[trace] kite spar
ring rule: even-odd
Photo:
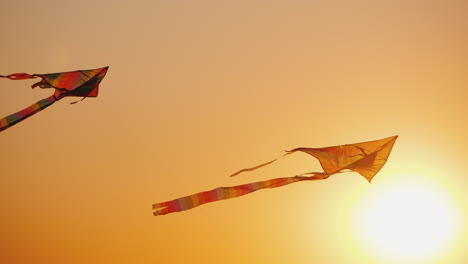
[[[297,148],[286,152],[283,156],[298,152],[303,152],[312,156],[318,159],[324,172],[316,172],[306,173],[292,177],[278,178],[230,187],[221,187],[208,191],[198,193],[188,196],[165,202],[153,204],[154,214],[155,216],[184,211],[194,208],[203,204],[232,198],[239,197],[262,189],[271,188],[275,188],[302,181],[313,181],[326,179],[332,175],[345,172],[356,172],[363,176],[367,181],[371,182],[373,178],[385,164],[388,158],[394,144],[398,136],[394,136],[378,140],[346,145],[342,145],[322,148]],[[276,161],[276,159],[250,168],[243,169],[230,176],[234,176],[246,171],[252,171],[268,165]]]
[[[19,73],[11,74],[6,76],[0,75],[0,78],[6,78],[12,80],[23,80],[28,79],[41,78],[41,81],[32,85],[32,88],[38,87],[43,88],[54,88],[55,90],[54,94],[46,98],[41,100],[30,106],[16,113],[0,119],[0,132],[20,122],[46,108],[51,105],[56,101],[68,96],[79,97],[85,98],[88,97],[96,97],[98,94],[99,85],[100,83],[107,73],[108,67],[104,67],[97,69],[45,74],[35,74]]]

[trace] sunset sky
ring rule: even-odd
[[[468,263],[467,230],[468,208],[467,107],[468,89],[468,1],[458,0],[252,0],[168,1],[148,0],[78,1],[5,1],[0,9],[2,59],[0,73],[49,73],[109,66],[109,71],[101,84],[99,96],[71,105],[75,98],[65,98],[42,112],[0,133],[0,263],[92,263],[160,263],[164,264],[209,263],[235,264],[376,263]],[[215,188],[321,170],[318,160],[301,153],[290,155],[261,170],[229,178],[237,170],[276,158],[285,150],[300,147],[323,147],[378,139],[399,135],[388,162],[370,184],[355,172],[336,175],[325,181],[303,182],[234,199],[204,205],[185,212],[153,217],[151,204]],[[13,81],[0,78],[0,118],[20,110],[53,93],[50,89],[29,89],[35,80]]]

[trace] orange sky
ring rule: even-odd
[[[463,216],[467,215],[467,144],[468,22],[468,2],[459,0],[366,1],[362,0],[217,1],[76,1],[28,1],[2,3],[0,18],[2,29],[0,75],[18,72],[45,73],[110,66],[97,99],[90,98],[70,106],[74,98],[62,100],[46,110],[0,134],[0,263],[212,263],[391,263],[376,256],[366,256],[365,250],[341,232],[348,218],[342,218],[351,197],[391,178],[392,172],[408,168],[429,171],[431,179],[447,187]],[[394,135],[400,135],[387,164],[370,185],[357,174],[337,175],[326,181],[296,184],[235,199],[206,205],[186,212],[157,217],[152,216],[151,204],[222,186],[228,186],[321,169],[314,158],[299,155],[286,158],[265,169],[233,178],[226,177],[239,169],[279,156],[281,150],[299,147],[319,147],[378,139]],[[0,80],[0,117],[13,113],[53,93],[48,90],[30,89],[31,81]],[[467,241],[461,240],[450,254],[432,263],[468,263]]]

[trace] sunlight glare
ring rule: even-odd
[[[352,208],[349,208],[350,222],[348,233],[356,246],[374,252],[378,258],[397,261],[419,261],[426,262],[447,255],[454,246],[459,238],[459,231],[461,227],[460,214],[460,208],[449,191],[444,189],[441,183],[436,184],[426,175],[419,175],[413,172],[409,174],[400,172],[398,175],[390,176],[384,181],[375,184],[357,197]]]

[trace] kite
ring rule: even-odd
[[[246,184],[229,187],[221,187],[208,191],[202,192],[165,202],[153,204],[154,216],[164,215],[175,212],[185,211],[204,204],[217,201],[238,197],[263,189],[281,187],[295,182],[306,181],[324,180],[334,174],[348,172],[356,172],[363,176],[369,183],[385,164],[389,156],[393,146],[398,136],[394,136],[378,140],[352,144],[342,145],[320,148],[296,148],[286,152],[283,156],[298,152],[302,152],[311,155],[319,160],[324,172],[314,172],[306,173],[290,177],[278,178]],[[243,169],[230,176],[235,176],[243,172],[255,170],[273,163],[277,159],[249,168]]]
[[[88,97],[96,97],[98,94],[99,85],[100,83],[107,73],[108,67],[105,67],[97,69],[45,74],[35,74],[19,73],[11,74],[6,76],[0,75],[0,78],[7,78],[11,80],[20,80],[31,79],[39,77],[42,80],[32,85],[32,88],[38,87],[43,88],[54,88],[55,90],[54,94],[46,98],[41,100],[30,106],[16,113],[0,119],[0,131],[4,130],[50,106],[56,101],[68,96],[78,97],[82,97],[81,101]],[[71,104],[78,102],[76,101]]]

